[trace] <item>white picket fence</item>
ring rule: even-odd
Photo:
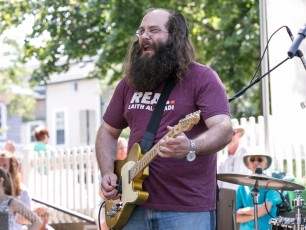
[[[23,166],[24,170],[23,181],[28,187],[31,196],[44,201],[66,209],[70,209],[94,218],[94,211],[98,204],[100,199],[98,194],[99,184],[98,180],[99,172],[96,160],[94,147],[89,146],[83,147],[60,149],[52,153],[48,152],[47,155],[41,154],[41,158],[37,158],[37,153],[29,151],[24,152]],[[306,169],[305,162],[306,155],[305,153],[306,149],[305,144],[298,145],[290,143],[274,143],[272,138],[270,142],[273,151],[270,153],[273,158],[273,164],[270,171],[286,172],[298,178],[302,178],[305,174]],[[246,130],[245,134],[241,141],[248,147],[265,145],[265,140],[264,121],[263,117],[258,117],[257,122],[254,117],[247,119],[243,118],[239,122]],[[64,223],[79,222],[77,218],[58,212],[51,212],[51,219],[52,223]],[[223,150],[218,153],[218,162],[226,156],[226,150]],[[273,127],[268,128],[273,129]]]
[[[279,129],[274,126],[276,126],[273,121],[273,117],[269,115],[269,128],[268,126],[269,133],[269,137],[268,136],[265,131],[265,121],[263,116],[259,116],[257,120],[253,117],[248,118],[250,119],[243,118],[239,120],[235,119],[231,120],[238,123],[245,128],[245,135],[241,139],[241,143],[247,147],[247,149],[251,149],[256,146],[258,147],[270,155],[273,159],[271,167],[267,173],[270,175],[274,172],[284,172],[289,177],[294,177],[297,179],[301,179],[305,177],[306,173],[306,141],[303,143],[298,143],[291,141],[286,141],[280,140],[276,134]],[[227,156],[227,150],[226,148],[218,153],[218,162],[224,160]],[[265,148],[266,144],[266,140],[269,138],[269,145],[269,149]],[[283,134],[288,136],[291,135],[298,135],[293,133],[288,134]]]
[[[55,152],[47,152],[45,157],[43,152],[39,159],[36,152],[26,151],[24,153],[24,165],[23,163],[24,173],[23,180],[29,190],[30,195],[37,199],[61,208],[72,210],[90,217],[94,217],[94,211],[98,204],[100,199],[98,194],[99,184],[98,180],[99,172],[96,161],[94,147],[87,146],[87,147],[70,148],[64,149],[59,149]],[[82,221],[77,218],[51,209],[51,223],[72,223]]]

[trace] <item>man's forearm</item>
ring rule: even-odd
[[[117,139],[114,137],[108,132],[104,129],[103,124],[98,131],[95,145],[96,151],[96,156],[100,170],[102,176],[106,174],[107,173],[114,172],[114,162],[116,158],[116,153]]]
[[[222,149],[231,141],[232,135],[232,128],[229,117],[224,117],[224,120],[213,126],[207,130],[207,131],[196,138],[195,139],[197,148],[196,150],[197,154],[207,155],[210,154],[215,153]]]

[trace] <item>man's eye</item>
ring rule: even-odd
[[[151,32],[149,33],[155,34],[159,32],[159,30],[157,29],[152,29],[148,31]]]

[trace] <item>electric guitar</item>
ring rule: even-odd
[[[158,156],[157,152],[160,142],[158,142],[145,154],[141,153],[140,145],[137,143],[133,145],[126,159],[122,161],[115,161],[115,173],[118,177],[118,192],[122,197],[118,200],[105,200],[105,214],[107,226],[112,229],[120,229],[126,224],[135,206],[145,203],[148,199],[149,193],[143,190],[142,185],[144,180],[149,174],[149,169],[148,165]],[[170,130],[163,138],[164,139],[171,137],[174,137],[183,132],[191,130],[193,126],[199,122],[200,118],[200,111],[196,111],[196,112],[189,114]]]

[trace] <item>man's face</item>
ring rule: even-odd
[[[161,10],[155,10],[145,15],[143,19],[139,28],[140,33],[139,36],[139,44],[141,48],[143,57],[144,56],[152,56],[157,50],[159,46],[159,44],[165,44],[168,39],[169,35],[167,28],[165,26],[169,19],[169,13],[165,11]]]
[[[144,92],[156,89],[164,83],[175,70],[178,66],[178,60],[177,53],[170,38],[169,33],[165,26],[169,19],[169,13],[163,10],[155,10],[145,15],[139,28],[138,34],[139,39],[132,45],[129,59],[126,64],[126,74],[129,78],[129,82],[135,90]]]

